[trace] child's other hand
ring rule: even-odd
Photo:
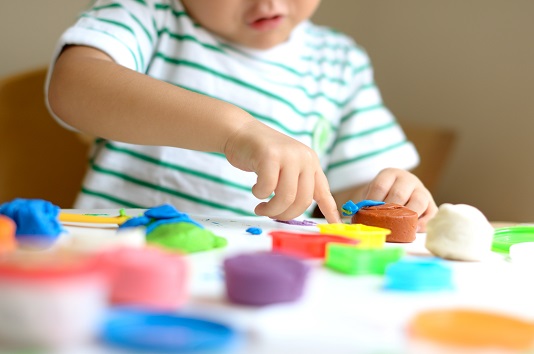
[[[408,171],[394,168],[388,168],[381,171],[370,183],[367,189],[364,193],[363,199],[367,199],[388,202],[403,205],[418,213],[419,217],[418,226],[418,232],[425,232],[427,222],[436,214],[438,209],[431,194],[417,177]]]
[[[289,220],[301,215],[311,204],[315,200],[327,221],[331,223],[341,222],[340,216],[330,191],[327,179],[321,168],[318,158],[314,151],[305,145],[255,120],[245,124],[229,137],[224,148],[224,152],[229,162],[234,166],[245,171],[255,172],[257,176],[257,182],[252,189],[253,195],[260,199],[267,199],[273,192],[275,196],[268,201],[259,203],[255,209],[255,214],[282,220]]]

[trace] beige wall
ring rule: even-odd
[[[47,64],[54,48],[55,43],[58,37],[66,27],[75,21],[78,13],[91,2],[87,0],[19,0],[14,1],[0,0],[0,46],[1,50],[0,61],[0,77],[21,70],[42,66]]]
[[[456,129],[459,134],[456,148],[440,184],[436,198],[438,202],[466,203],[478,207],[492,220],[534,221],[534,20],[534,2],[530,0],[401,0],[325,0],[316,18],[316,22],[331,24],[351,35],[368,50],[374,62],[377,82],[381,88],[386,103],[400,120],[441,125]]]
[[[440,184],[436,198],[438,202],[465,203],[477,206],[492,220],[534,221],[534,157],[534,47],[532,39],[534,32],[534,2],[530,0],[324,0],[315,19],[319,23],[330,25],[351,35],[367,49],[374,63],[377,81],[382,90],[385,102],[400,120],[452,127],[458,131],[459,137],[455,150]],[[24,0],[26,1],[0,1],[0,49],[0,76],[47,63],[57,37],[89,1],[85,0]]]

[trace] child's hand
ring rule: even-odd
[[[253,195],[260,199],[267,199],[274,191],[274,197],[267,202],[261,202],[255,209],[256,214],[282,220],[289,220],[302,214],[311,204],[315,200],[327,221],[331,223],[341,222],[340,216],[329,188],[328,182],[321,168],[318,157],[314,151],[305,145],[257,121],[247,123],[239,129],[228,139],[224,149],[225,154],[230,164],[242,170],[257,173],[257,182],[252,189]]]
[[[403,205],[418,213],[419,217],[418,226],[418,232],[425,232],[427,221],[436,214],[438,209],[431,194],[417,177],[408,171],[394,168],[388,168],[381,171],[369,184],[367,190],[364,191],[363,199],[368,199],[393,203]]]

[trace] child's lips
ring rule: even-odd
[[[276,16],[264,17],[260,18],[249,23],[249,26],[256,30],[261,31],[265,31],[274,29],[280,25],[283,20],[284,17],[280,15],[274,15]]]

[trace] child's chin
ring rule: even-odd
[[[243,40],[240,44],[253,49],[262,50],[267,50],[275,47],[287,41],[290,35],[275,33],[263,33],[253,37],[249,39]]]

